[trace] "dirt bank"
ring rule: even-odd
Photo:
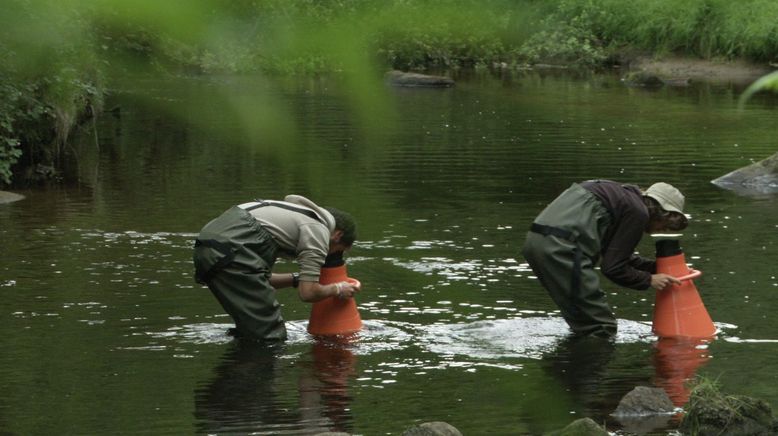
[[[774,66],[755,64],[740,60],[730,61],[716,61],[676,57],[653,58],[649,57],[637,57],[629,63],[629,70],[641,70],[658,76],[664,79],[715,82],[720,82],[747,85],[766,74],[776,70]]]

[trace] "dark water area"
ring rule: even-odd
[[[0,206],[0,375],[0,432],[4,434],[312,434],[329,430],[365,434],[398,434],[418,422],[444,420],[467,434],[539,434],[563,427],[576,418],[589,417],[625,434],[637,428],[609,416],[623,396],[636,386],[662,386],[679,405],[688,393],[683,384],[698,375],[718,380],[725,392],[759,397],[778,407],[776,352],[778,348],[778,196],[744,197],[710,184],[710,180],[776,152],[776,100],[766,95],[737,110],[738,89],[723,84],[652,90],[627,87],[614,76],[575,76],[529,72],[506,77],[464,75],[452,89],[375,89],[375,96],[355,98],[355,90],[329,78],[264,81],[246,77],[138,79],[116,84],[108,105],[120,108],[76,132],[74,178],[60,185],[23,191],[26,200]],[[602,281],[619,322],[619,335],[613,344],[572,341],[554,306],[518,253],[527,228],[537,213],[570,183],[593,178],[613,179],[646,187],[657,180],[672,183],[686,194],[691,223],[681,240],[687,262],[704,273],[695,283],[720,333],[710,342],[660,341],[650,333],[655,292],[623,289]],[[364,284],[357,302],[366,327],[350,344],[318,342],[305,332],[310,307],[289,290],[278,291],[291,339],[277,348],[239,344],[224,333],[231,324],[210,292],[192,282],[191,241],[202,225],[232,205],[258,198],[280,198],[292,192],[350,211],[358,220],[360,239],[348,257],[348,272]],[[645,255],[653,254],[653,239],[646,235],[638,248]],[[673,420],[653,425],[656,435],[672,432]],[[278,264],[278,272],[295,270],[290,262]]]

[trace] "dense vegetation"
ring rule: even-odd
[[[388,68],[413,69],[476,67],[513,67],[547,62],[595,69],[634,54],[680,54],[702,58],[745,59],[759,63],[778,62],[778,3],[768,0],[725,1],[721,0],[642,0],[625,2],[618,0],[268,0],[220,2],[213,0],[173,0],[162,2],[144,0],[79,2],[75,0],[7,0],[0,15],[0,184],[9,183],[22,167],[28,168],[26,180],[54,173],[66,149],[71,130],[103,110],[102,102],[113,78],[137,72],[303,74],[337,72],[354,84],[354,94],[369,92],[364,77],[373,76]]]

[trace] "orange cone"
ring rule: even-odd
[[[656,243],[657,250],[656,269],[657,273],[666,273],[683,281],[681,285],[670,285],[661,291],[657,291],[653,320],[653,331],[658,337],[708,338],[715,335],[716,329],[701,299],[692,279],[702,274],[698,271],[689,269],[687,265],[678,240],[661,240]]]
[[[354,298],[341,299],[336,297],[329,297],[313,304],[307,329],[310,334],[318,336],[349,335],[358,331],[362,328],[362,321]],[[346,281],[358,284],[358,280],[348,277],[345,265],[342,258],[335,262],[337,266],[324,266],[321,270],[319,283],[323,285]]]

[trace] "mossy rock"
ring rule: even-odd
[[[778,429],[769,404],[762,400],[740,395],[727,396],[721,393],[713,386],[704,385],[696,387],[691,395],[687,408],[687,412],[679,428],[683,434],[703,436],[716,435],[743,436],[776,435]]]

